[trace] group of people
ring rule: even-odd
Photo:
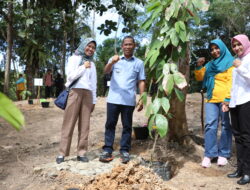
[[[107,118],[105,126],[104,142],[103,151],[100,155],[99,161],[104,162],[110,162],[113,158],[113,146],[115,135],[115,131],[119,116],[120,114],[123,127],[120,145],[120,155],[122,163],[127,163],[130,159],[129,151],[131,146],[132,118],[134,110],[137,104],[138,111],[143,110],[143,104],[140,102],[136,104],[136,90],[138,84],[141,95],[145,89],[145,78],[144,63],[133,55],[135,47],[135,42],[134,38],[130,36],[126,36],[123,40],[121,45],[123,52],[122,56],[115,55],[109,60],[104,69],[104,74],[112,73],[107,100]],[[56,159],[57,164],[64,162],[64,158],[69,155],[71,142],[74,128],[78,119],[77,160],[81,162],[89,162],[86,154],[88,147],[88,141],[90,121],[90,116],[95,107],[96,101],[97,76],[96,69],[93,59],[97,44],[95,40],[91,38],[82,38],[79,46],[73,55],[68,59],[68,65],[66,70],[67,74],[67,81],[65,85],[67,87],[71,86],[64,114],[59,149],[59,154]]]
[[[53,96],[53,87],[54,85],[56,89],[55,93],[55,97],[59,97],[57,96],[63,91],[64,87],[64,80],[59,72],[57,75],[55,79],[53,79],[53,77],[51,69],[48,69],[46,73],[43,78],[45,87],[45,98],[48,98]],[[25,80],[23,74],[19,74],[19,77],[16,82],[16,92],[17,100],[22,100],[22,92],[26,89],[25,84]]]
[[[233,173],[226,175],[230,178],[240,178],[237,182],[238,184],[243,185],[250,183],[250,118],[248,115],[250,111],[250,42],[247,36],[243,34],[240,34],[232,38],[231,44],[232,49],[236,56],[236,58],[233,57],[227,47],[220,39],[212,40],[209,45],[210,54],[214,58],[204,66],[205,60],[203,57],[197,60],[197,67],[195,74],[197,80],[203,81],[202,89],[206,90],[207,98],[205,107],[206,119],[204,139],[205,139],[205,151],[203,160],[201,164],[205,169],[211,166],[211,160],[218,157],[217,162],[218,166],[223,166],[227,164],[228,160],[231,156],[232,140],[232,134],[234,135],[237,153],[237,169]],[[219,140],[217,140],[217,134],[219,121],[221,124],[221,134]]]
[[[212,158],[217,158],[217,165],[222,166],[227,164],[228,160],[231,156],[232,142],[232,134],[234,134],[237,152],[237,170],[227,176],[230,178],[236,178],[241,177],[236,183],[243,185],[250,182],[250,118],[248,114],[250,110],[250,42],[246,35],[241,34],[232,38],[231,45],[233,51],[238,58],[234,58],[222,40],[218,39],[212,40],[209,45],[209,49],[213,59],[205,65],[205,58],[200,58],[197,60],[196,79],[203,81],[203,90],[206,90],[207,98],[205,107],[206,119],[205,132],[204,136],[205,142],[205,149],[204,158],[201,164],[204,168],[210,167]],[[120,155],[122,163],[127,163],[130,159],[129,153],[131,146],[132,120],[133,113],[136,106],[140,112],[143,108],[143,103],[136,103],[136,90],[137,84],[141,95],[145,89],[145,76],[144,65],[142,61],[133,55],[135,47],[135,41],[133,37],[128,36],[123,39],[121,47],[123,51],[123,56],[114,55],[110,58],[104,69],[105,74],[112,73],[107,101],[107,118],[105,126],[104,143],[103,150],[98,159],[102,162],[110,162],[113,158],[112,154],[116,125],[120,114],[123,127],[120,143]],[[83,162],[88,162],[86,155],[88,147],[88,141],[90,121],[90,116],[95,107],[97,82],[96,69],[93,58],[96,48],[96,41],[91,38],[81,39],[80,44],[73,55],[69,58],[67,72],[67,81],[65,86],[68,87],[73,83],[71,87],[66,108],[64,113],[59,150],[59,154],[56,159],[57,164],[64,162],[65,156],[69,155],[74,127],[78,119],[78,129],[77,160]],[[221,123],[221,134],[219,140],[217,140],[218,123]]]

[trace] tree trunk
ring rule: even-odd
[[[62,57],[60,67],[60,69],[62,73],[61,72],[63,79],[65,76],[65,70],[66,54],[66,50],[67,38],[66,23],[67,22],[66,18],[66,14],[64,11],[63,13],[64,29],[63,45],[62,52]]]
[[[72,26],[72,34],[70,46],[71,54],[74,52],[76,47],[75,46],[75,22],[76,16],[77,6],[77,2],[74,2],[72,17],[72,23],[73,21]]]
[[[12,53],[13,38],[12,34],[12,30],[13,14],[13,0],[10,0],[8,3],[8,14],[7,19],[8,24],[7,29],[7,42],[8,44],[6,54],[7,55],[5,67],[4,87],[4,93],[8,95],[9,93],[9,83],[10,69]]]
[[[174,92],[171,98],[170,105],[171,105],[170,112],[173,116],[173,118],[169,120],[169,140],[172,140],[180,143],[181,144],[187,144],[189,139],[187,138],[186,138],[188,134],[188,128],[186,114],[185,110],[186,98],[188,87],[187,87],[182,91],[184,94],[184,99],[181,103],[178,99],[175,93]],[[179,60],[179,71],[183,74],[184,74],[188,84],[189,82],[189,76],[190,72],[189,68],[190,56],[189,43],[186,52],[186,57]]]

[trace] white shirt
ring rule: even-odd
[[[80,78],[77,82],[73,87],[74,88],[86,89],[92,91],[93,99],[93,104],[96,104],[96,99],[97,101],[96,95],[97,83],[96,68],[94,63],[92,61],[91,63],[91,67],[86,69],[84,65],[79,66],[79,65],[81,62],[81,56],[74,55],[70,57],[69,56],[68,63],[66,69],[67,81],[65,85],[67,87],[75,80],[80,77]]]
[[[240,105],[250,101],[250,53],[247,54],[247,55],[240,59],[242,63],[239,67],[233,69],[233,82],[231,92],[231,97],[229,107],[232,108],[237,107],[235,106]]]

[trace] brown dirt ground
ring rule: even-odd
[[[201,145],[203,141],[200,128],[200,105],[201,99],[199,94],[190,94],[187,99],[186,110],[190,134],[182,138],[190,137],[196,142],[189,146],[181,146],[174,142],[167,143],[163,140],[159,140],[156,147],[156,157],[168,162],[171,166],[172,176],[171,180],[167,181],[163,181],[149,169],[134,162],[131,162],[127,165],[118,165],[112,172],[92,178],[81,175],[75,174],[65,171],[61,171],[57,177],[41,176],[34,172],[34,167],[50,162],[54,162],[58,149],[63,112],[57,108],[53,104],[48,108],[41,108],[39,104],[28,105],[26,101],[16,102],[17,106],[21,109],[25,116],[26,122],[25,128],[18,132],[11,127],[4,120],[0,119],[0,190],[55,190],[75,188],[83,190],[104,190],[108,189],[113,190],[137,189],[148,190],[164,189],[175,190],[198,190],[202,189],[207,190],[219,190],[250,189],[250,185],[240,186],[236,184],[237,179],[227,179],[226,174],[234,170],[235,158],[231,157],[230,164],[224,167],[218,167],[215,162],[211,168],[205,169],[200,166],[203,149]],[[89,151],[100,151],[103,144],[104,125],[106,117],[106,105],[104,97],[99,99],[91,119],[91,127],[89,141]],[[139,141],[133,138],[131,153],[149,159],[153,140]],[[146,123],[146,119],[143,112],[139,113],[135,111],[134,116],[134,125]],[[121,124],[119,121],[117,129],[115,148],[117,151],[121,132]],[[77,132],[75,131],[71,149],[71,155],[76,155],[76,140]]]

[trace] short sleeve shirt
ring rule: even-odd
[[[137,82],[141,80],[145,80],[145,74],[144,65],[143,61],[133,56],[129,59],[126,59],[124,56],[120,56],[120,60],[116,63],[113,65],[112,70],[112,77],[111,77],[109,93],[107,98],[107,102],[110,103],[124,105],[131,106],[135,106],[136,102],[136,96]],[[110,64],[112,58],[109,61]]]

